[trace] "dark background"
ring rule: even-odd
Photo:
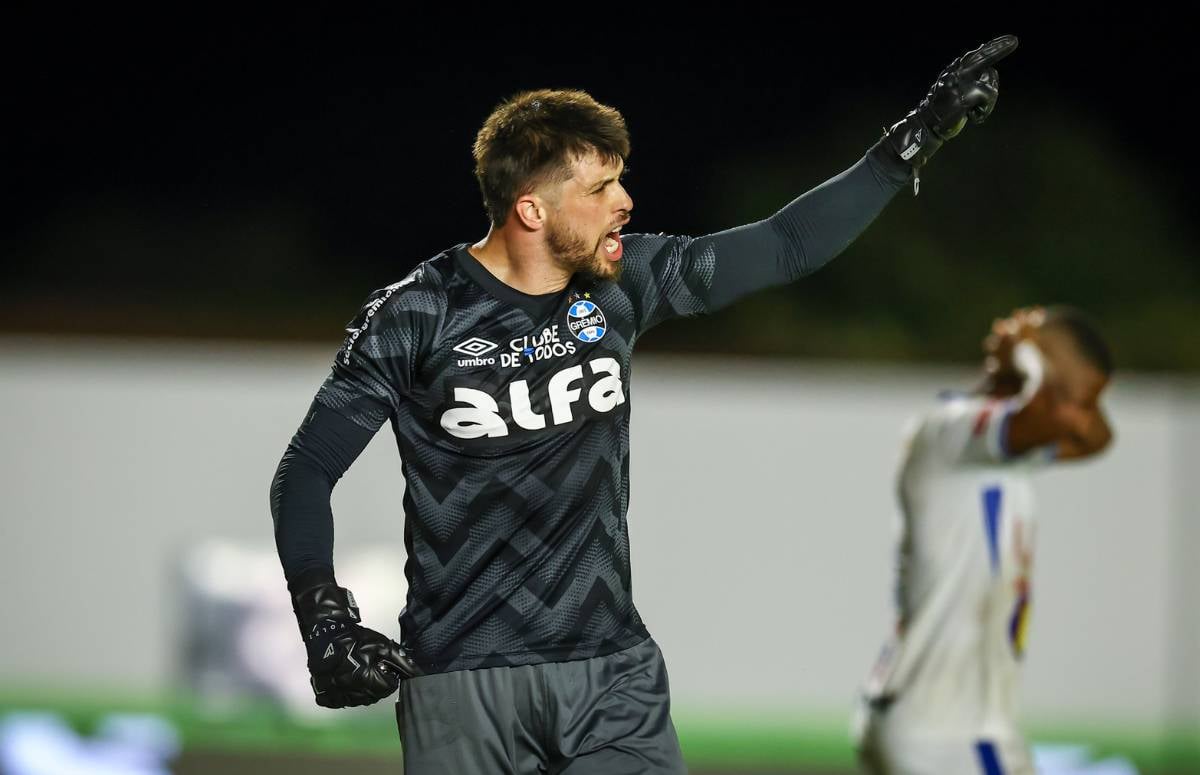
[[[758,219],[850,164],[919,100],[944,64],[998,33],[1017,33],[1022,47],[1001,66],[1001,101],[992,119],[946,145],[924,174],[921,196],[902,193],[870,230],[831,266],[804,282],[762,294],[712,318],[666,325],[646,339],[647,348],[851,358],[971,361],[990,319],[1019,304],[1069,302],[1093,311],[1113,340],[1120,367],[1153,370],[1200,370],[1198,231],[1191,194],[1196,141],[1190,113],[1194,84],[1193,54],[1181,20],[1095,11],[1077,15],[969,19],[956,7],[840,8],[855,18],[818,23],[815,9],[781,11],[740,4],[698,5],[672,13],[621,6],[496,6],[490,11],[412,8],[379,15],[290,10],[275,15],[229,10],[80,13],[60,7],[18,17],[9,30],[3,224],[0,278],[0,331],[311,340],[338,346],[342,327],[368,291],[401,278],[414,264],[453,244],[482,238],[487,226],[471,172],[470,144],[480,123],[499,100],[523,88],[576,86],[624,112],[634,138],[628,185],[636,204],[631,230],[699,234]]]
[[[494,104],[522,88],[580,87],[624,112],[634,139],[628,186],[636,202],[632,230],[700,234],[756,220],[851,164],[918,101],[947,62],[999,33],[1019,34],[1022,47],[1000,66],[1002,95],[994,118],[947,144],[924,173],[920,197],[904,192],[846,253],[811,279],[754,296],[713,317],[665,324],[640,341],[642,349],[913,362],[971,362],[992,318],[1020,304],[1068,302],[1092,311],[1113,341],[1119,369],[1200,373],[1200,232],[1194,195],[1196,56],[1185,16],[1142,5],[1005,15],[996,6],[914,5],[769,8],[746,3],[694,4],[670,10],[628,5],[538,4],[468,7],[264,11],[210,4],[157,10],[55,6],[10,13],[0,21],[0,161],[5,205],[0,209],[0,338],[18,334],[5,367],[18,396],[1,425],[9,442],[5,537],[27,561],[9,566],[13,589],[31,588],[21,569],[46,569],[35,586],[79,606],[60,554],[82,544],[103,563],[111,525],[155,525],[145,543],[111,555],[131,573],[179,563],[153,554],[171,540],[207,536],[208,522],[181,518],[170,502],[189,499],[194,512],[231,515],[265,532],[266,479],[300,415],[286,408],[312,394],[278,395],[279,435],[255,454],[264,463],[253,498],[239,499],[252,467],[232,472],[229,427],[245,421],[221,380],[247,371],[200,360],[186,394],[175,380],[148,381],[154,370],[196,359],[193,346],[171,361],[152,347],[113,348],[89,335],[177,344],[174,337],[247,340],[251,347],[211,348],[216,359],[262,358],[267,370],[284,363],[284,378],[315,387],[323,366],[300,378],[270,344],[298,340],[335,350],[364,296],[449,245],[483,237],[487,227],[471,170],[470,144]],[[334,728],[326,735],[275,714],[208,719],[185,702],[130,704],[178,722],[186,740],[179,772],[398,770],[392,722],[353,734]],[[1128,521],[1130,557],[1161,539],[1162,573],[1183,580],[1195,554],[1187,475],[1150,470],[1166,460],[1187,471],[1187,455],[1126,453],[1165,438],[1187,450],[1191,381],[1164,380],[1128,399],[1132,444],[1114,460],[1172,484],[1172,514]],[[698,758],[745,744],[760,762],[777,756],[816,771],[852,757],[841,726],[808,736],[735,716],[728,731]],[[1195,772],[1193,730],[1115,728],[1097,738],[1103,752],[1131,755],[1149,772]],[[87,704],[87,686],[72,685],[60,707],[41,683],[16,700],[0,691],[0,712],[50,704],[89,735],[85,721],[111,712],[109,697]],[[126,617],[108,617],[63,664],[64,682],[86,669],[98,685],[116,680],[94,669],[97,651],[124,649]],[[1113,571],[1091,532],[1113,528],[1112,515],[1081,513],[1085,533],[1051,550],[1082,574]],[[176,401],[211,413],[210,436],[159,429]],[[1151,675],[1187,661],[1189,623],[1180,620],[1170,653],[1136,666]],[[795,502],[768,504],[750,487],[747,506],[784,521],[805,510]],[[258,416],[235,446],[244,454],[274,419]],[[865,402],[902,370],[884,369],[858,400]],[[146,472],[135,450],[148,444],[164,467]],[[42,339],[27,358],[20,339],[24,333],[65,334]],[[74,395],[60,385],[94,378],[101,389]],[[154,395],[149,412],[132,417],[128,402]],[[92,344],[107,356],[90,365],[78,355]],[[162,609],[130,614],[157,627]],[[848,573],[873,560],[865,554],[845,563]],[[111,416],[94,416],[97,403],[110,400]]]

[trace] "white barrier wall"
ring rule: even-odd
[[[668,658],[677,708],[686,712],[845,712],[890,623],[892,482],[901,425],[942,387],[970,385],[970,371],[644,356],[634,367],[631,531],[635,600]],[[271,545],[267,490],[275,465],[325,373],[334,348],[0,337],[1,596],[0,687],[39,685],[150,691],[174,681],[177,619],[169,573],[187,547],[212,536]],[[1194,382],[1120,375],[1109,401],[1119,441],[1099,462],[1049,471],[1039,481],[1040,519],[1025,703],[1032,717],[1074,723],[1111,722],[1144,725],[1200,720],[1200,575],[1192,564],[1200,545],[1200,490],[1195,462],[1200,452],[1200,407]],[[401,481],[395,445],[386,427],[334,492],[338,550],[401,541]],[[396,611],[366,610],[368,622],[397,636]],[[37,622],[36,635],[21,638],[22,622]],[[281,576],[264,594],[286,594]]]

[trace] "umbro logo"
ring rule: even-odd
[[[478,337],[473,337],[452,348],[455,351],[465,355],[477,357],[496,349],[498,345]]]

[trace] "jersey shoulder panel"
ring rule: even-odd
[[[1003,464],[1011,461],[1004,444],[1008,422],[1013,410],[1013,402],[982,395],[966,394],[948,394],[942,396],[938,403],[918,418],[912,444],[912,454],[947,465],[990,464]]]
[[[317,401],[365,428],[375,430],[395,412],[402,402],[416,387],[420,364],[436,342],[446,313],[443,270],[441,254],[419,265],[401,280],[373,291],[347,326],[345,340],[335,356],[331,372],[317,395]]]
[[[713,248],[693,249],[697,239],[693,237],[661,234],[622,234],[624,250],[621,284],[634,302],[640,333],[667,319],[709,312],[709,297],[716,266],[716,254]]]
[[[384,330],[399,327],[407,330],[405,351],[414,359],[435,342],[446,311],[446,284],[450,261],[448,254],[444,253],[419,264],[401,280],[373,291],[366,298],[355,317],[346,327],[346,339],[337,358],[344,364],[348,364],[356,348],[374,350],[379,348],[368,345],[364,348],[364,341],[384,334]]]

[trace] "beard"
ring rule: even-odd
[[[600,255],[607,233],[594,244],[589,246],[585,238],[566,225],[551,221],[547,226],[546,241],[556,264],[587,281],[617,281],[621,274],[621,262],[607,259]]]

